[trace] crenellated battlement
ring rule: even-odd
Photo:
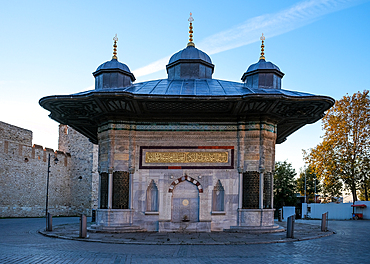
[[[28,162],[31,160],[39,160],[47,163],[48,154],[52,155],[58,158],[64,166],[67,166],[71,157],[71,154],[57,150],[55,151],[50,148],[43,148],[43,146],[35,144],[32,146],[26,145],[19,143],[0,139],[0,152],[6,154],[8,158],[13,158],[18,160],[22,158],[24,162]]]
[[[71,157],[70,153],[63,152],[58,150],[54,151],[53,149],[44,147],[40,145],[36,144],[32,144],[32,131],[8,124],[0,121],[0,152],[7,154],[8,158],[21,159],[25,162],[29,162],[31,160],[40,160],[46,163],[48,155],[49,154],[53,155],[59,159],[64,166],[68,166],[68,161]]]

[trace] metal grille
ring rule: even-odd
[[[113,173],[113,195],[112,208],[115,209],[128,209],[129,207],[129,172],[118,171]]]
[[[100,186],[100,209],[107,209],[108,207],[108,173],[101,173],[100,175],[101,179]]]
[[[264,200],[263,202],[264,208],[269,209],[273,208],[272,207],[271,202],[272,184],[272,173],[270,172],[265,172],[264,175]]]
[[[255,171],[251,171],[243,173],[243,203],[242,205],[243,209],[258,209],[259,207],[259,173]]]

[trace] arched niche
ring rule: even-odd
[[[149,212],[158,212],[158,190],[156,183],[152,180],[149,185],[146,192],[146,211]]]
[[[218,180],[212,191],[212,211],[216,211],[220,212],[224,211],[224,188],[220,180]]]
[[[198,186],[194,184],[189,181],[183,181],[177,184],[176,184],[172,191],[172,203],[171,210],[172,214],[171,221],[179,223],[180,222],[199,222],[199,191]]]

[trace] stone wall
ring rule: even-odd
[[[172,224],[174,229],[182,228],[174,225],[186,216],[189,222],[207,223],[211,224],[210,229],[215,231],[229,228],[236,225],[238,220],[238,209],[255,210],[259,209],[260,176],[264,177],[262,190],[264,203],[263,208],[269,208],[271,203],[272,182],[271,177],[274,166],[275,145],[276,137],[276,125],[266,120],[222,123],[171,123],[109,122],[99,127],[99,169],[102,177],[102,181],[107,182],[107,177],[117,172],[129,173],[132,187],[129,209],[126,213],[134,212],[129,224],[134,224],[151,231],[158,230],[155,223],[159,223],[159,231],[172,229],[167,226]],[[203,161],[187,163],[187,155],[194,157],[193,153],[206,156],[213,152],[221,154],[227,152],[227,162],[220,161],[214,165]],[[223,195],[224,205],[222,211],[212,211],[213,191],[218,182],[224,187]],[[158,189],[158,212],[148,212],[147,189],[153,183]],[[195,190],[199,189],[199,197],[190,197],[192,183]],[[240,188],[245,197],[238,196]],[[188,215],[181,209],[189,209]],[[248,215],[250,211],[243,211],[243,215]],[[104,196],[107,196],[108,191],[106,186]],[[239,186],[242,180],[244,185]],[[192,211],[200,213],[195,215]],[[102,209],[106,208],[105,202]],[[178,201],[176,195],[180,195]],[[269,225],[272,220],[268,219]]]
[[[0,121],[0,139],[7,141],[14,142],[19,142],[20,144],[31,145],[32,143],[32,131],[14,126]]]
[[[156,230],[155,226],[149,226],[157,222],[162,223],[173,222],[175,206],[173,193],[169,189],[177,190],[177,180],[182,186],[181,177],[190,178],[190,182],[200,183],[202,190],[199,194],[199,222],[210,222],[212,230],[221,230],[237,224],[237,211],[239,207],[239,183],[240,171],[255,176],[256,180],[245,179],[245,183],[250,185],[255,183],[256,187],[252,195],[254,200],[252,208],[258,208],[259,182],[259,173],[261,165],[269,172],[273,171],[274,153],[277,127],[266,122],[250,122],[239,125],[235,123],[216,123],[186,124],[178,123],[152,124],[121,122],[111,122],[99,127],[99,168],[102,176],[118,171],[130,172],[132,176],[132,184],[133,188],[130,207],[134,210],[133,223],[149,230]],[[209,164],[196,164],[186,169],[186,164],[162,164],[162,168],[156,168],[156,163],[146,164],[145,159],[145,152],[164,152],[169,151],[182,153],[188,151],[192,152],[191,147],[197,148],[196,152],[211,151],[202,148],[206,146],[224,149],[230,148],[229,157],[230,164],[226,164],[215,168],[208,168]],[[159,210],[155,221],[153,212],[147,213],[147,189],[153,180],[158,189]],[[224,188],[224,207],[222,212],[212,212],[212,192],[219,180]],[[271,182],[266,179],[266,192],[271,188]],[[231,162],[230,152],[235,153]],[[192,203],[191,197],[186,202]]]
[[[97,147],[90,143],[81,135],[69,128],[71,137],[65,137],[61,139],[64,144],[61,149],[57,151],[34,144],[32,146],[32,132],[0,121],[0,184],[1,188],[0,197],[0,217],[36,217],[45,215],[46,199],[46,191],[48,164],[48,157],[50,154],[51,160],[51,164],[49,178],[49,212],[55,215],[76,215],[81,213],[90,214],[94,203],[97,203],[97,197],[91,195],[92,190],[97,188],[97,183],[92,176],[93,166],[93,153],[86,154],[82,149],[91,149],[92,152]],[[54,156],[59,160],[57,164],[54,164]],[[65,148],[66,144],[69,148]]]
[[[96,209],[98,205],[98,187],[99,179],[97,170],[98,162],[98,146],[93,144],[84,136],[70,127],[63,125],[59,125],[59,142],[58,146],[60,151],[70,153],[71,157],[70,168],[70,181],[71,203],[75,205],[81,211],[88,210],[92,208]],[[84,213],[89,214],[87,211]]]

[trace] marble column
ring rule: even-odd
[[[113,170],[111,167],[108,171],[108,209],[112,209],[113,195]]]
[[[263,204],[264,188],[264,169],[262,168],[258,169],[260,170],[259,177],[259,209],[263,209]]]
[[[243,168],[238,167],[240,168],[238,168],[239,178],[239,185],[238,202],[238,208],[241,209],[242,209],[243,205]]]

